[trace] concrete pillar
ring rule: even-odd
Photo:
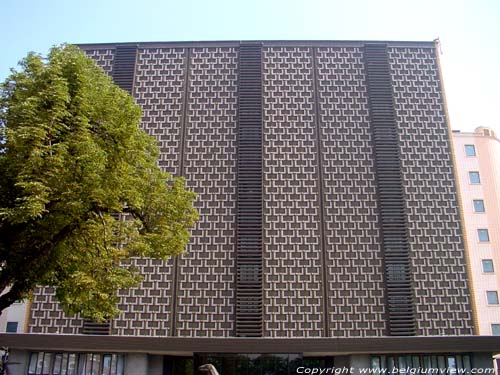
[[[133,354],[131,353],[126,356],[125,365],[125,369],[124,373],[127,375],[144,375],[148,374],[148,358],[147,354]]]

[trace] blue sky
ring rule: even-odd
[[[151,41],[284,39],[289,40],[313,39],[324,40],[431,40],[439,37],[442,44],[442,66],[452,126],[455,129],[472,130],[477,126],[490,126],[500,135],[500,0],[246,0],[166,0],[162,1],[144,0],[85,0],[0,0],[0,8],[2,31],[0,38],[0,79],[5,79],[11,68],[29,51],[46,53],[51,46],[65,42],[76,43]]]

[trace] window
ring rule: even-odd
[[[488,305],[497,305],[499,304],[498,295],[497,291],[487,291],[487,301]]]
[[[7,322],[6,328],[6,332],[9,333],[17,333],[18,323],[19,322]]]
[[[480,199],[476,199],[478,200],[473,200],[474,212],[479,213],[484,213],[485,211],[485,209],[484,200]]]
[[[382,371],[374,371],[374,373],[398,373],[398,369],[414,369],[418,371],[411,371],[411,373],[422,373],[430,374],[443,373],[447,372],[452,373],[458,373],[466,375],[471,375],[471,363],[469,355],[452,354],[444,355],[445,354],[429,355],[422,355],[414,354],[410,355],[394,354],[375,356],[371,357],[371,368]],[[410,373],[409,371],[399,371],[399,373]],[[436,371],[439,369],[447,370],[445,371]]]
[[[491,324],[492,335],[500,335],[500,324]]]
[[[477,230],[478,236],[478,238],[480,242],[490,242],[489,235],[488,229],[479,229]]]
[[[469,174],[469,180],[471,184],[480,184],[480,177],[479,172],[475,171],[470,171]]]
[[[106,375],[124,375],[124,356],[120,354],[114,354],[110,353],[106,354],[94,353],[61,353],[39,352],[34,352],[30,354],[30,359],[28,369],[28,375]]]
[[[494,267],[493,260],[491,259],[483,259],[482,262],[482,266],[483,272],[488,273],[493,273],[494,271]]]
[[[467,144],[469,145],[465,145],[465,150],[466,156],[476,156],[476,152],[475,147],[474,145]]]

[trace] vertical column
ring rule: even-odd
[[[282,46],[267,47],[263,48],[263,246],[263,313],[265,337],[321,337],[324,333],[322,266],[322,228],[319,180],[319,165],[318,154],[313,65],[311,48],[305,47]]]
[[[112,73],[113,80],[116,85],[132,94],[134,82],[134,76],[137,50],[137,46],[117,46],[115,52],[115,56]],[[104,335],[109,335],[111,328],[111,323],[109,320],[102,323],[98,323],[88,320],[83,320],[83,324],[81,334]]]
[[[237,217],[236,226],[237,230],[236,263],[237,280],[236,291],[236,336],[245,337],[255,337],[262,336],[262,56],[262,48],[260,44],[254,43],[240,44],[239,75],[238,139],[237,190]]]
[[[386,44],[366,44],[365,49],[365,61],[375,160],[375,168],[376,172],[384,263],[387,303],[388,325],[388,334],[392,336],[410,336],[415,335],[415,310],[411,283],[410,264],[410,252],[406,218],[397,129],[395,117],[391,79]]]
[[[323,217],[326,259],[325,268],[329,326],[329,336],[337,337],[384,336],[387,332],[383,259],[379,224],[374,155],[362,48],[346,46],[318,47],[316,51],[318,115],[321,156],[323,203]]]
[[[184,75],[182,99],[182,119],[181,123],[182,129],[180,130],[179,173],[180,176],[185,176],[184,169],[186,129],[187,117],[188,112],[187,107],[189,91],[189,79],[190,63],[191,49],[186,48],[186,56],[184,66]],[[176,325],[177,321],[177,308],[178,302],[177,298],[179,286],[179,257],[174,257],[172,267],[173,267],[172,292],[171,321],[171,336],[177,336],[177,329]]]
[[[328,293],[327,256],[327,239],[325,235],[327,227],[325,221],[326,215],[324,186],[325,177],[324,179],[323,155],[321,133],[321,121],[320,114],[321,114],[319,98],[319,85],[317,61],[317,52],[316,48],[312,48],[312,78],[314,90],[314,118],[317,150],[318,170],[319,220],[319,231],[321,239],[321,256],[322,272],[321,276],[322,286],[323,308],[323,321],[324,329],[323,336],[328,337],[330,333],[329,323],[330,317]]]
[[[461,225],[460,210],[449,131],[447,125],[445,99],[441,83],[435,46],[431,43],[417,46],[388,46],[387,51],[392,79],[395,113],[401,152],[401,167],[407,217],[413,292],[415,299],[416,335],[473,335],[473,322],[464,240]]]
[[[186,63],[188,54],[186,48],[154,47],[138,47],[134,70],[128,69],[130,79],[134,73],[133,94],[136,104],[141,106],[143,113],[140,127],[157,141],[160,151],[158,165],[163,171],[176,175],[180,175],[181,163],[183,116],[183,104],[185,89]],[[130,262],[144,278],[138,287],[119,290],[120,301],[119,306],[121,313],[114,321],[111,333],[115,335],[170,336],[174,334],[172,328],[174,299],[174,263],[178,257],[173,257],[166,260],[147,258],[133,258]]]
[[[237,131],[237,83],[238,79],[237,64],[238,53],[237,48],[202,46],[191,48],[189,54],[189,71],[186,104],[182,165],[187,187],[198,195],[195,205],[200,215],[199,220],[191,232],[190,242],[187,252],[178,258],[175,329],[175,335],[181,337],[225,337],[234,336],[236,267],[235,263],[236,183],[237,155],[236,151]]]

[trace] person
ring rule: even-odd
[[[8,375],[8,366],[7,368],[9,352],[8,348],[4,347],[3,347],[1,348],[0,349],[1,356],[0,359],[0,375]]]
[[[212,364],[204,364],[197,369],[200,371],[205,372],[211,375],[220,375],[216,369]]]

